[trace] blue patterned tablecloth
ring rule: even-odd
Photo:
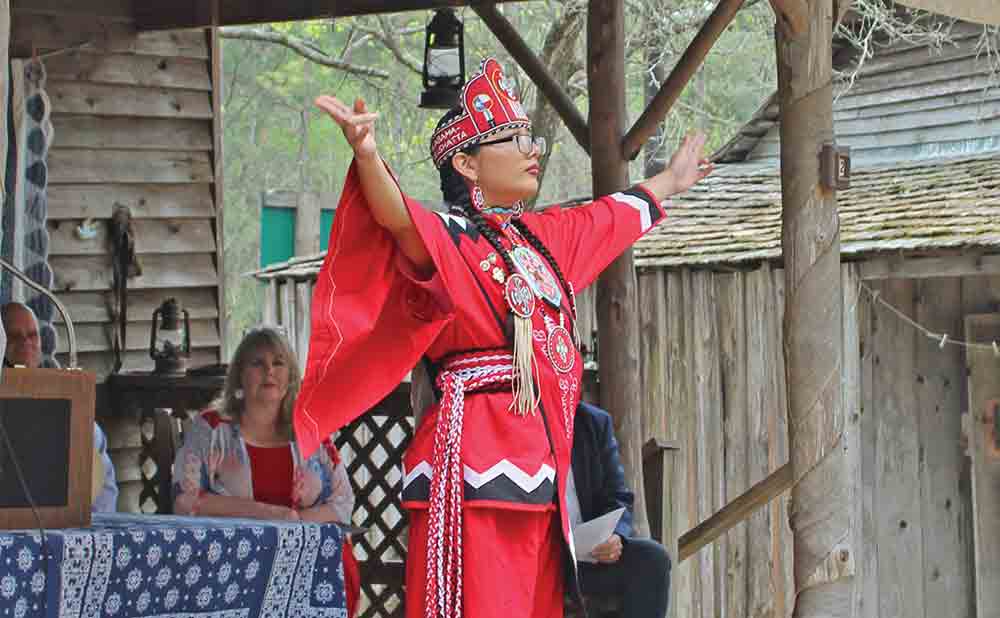
[[[343,532],[335,525],[283,523],[251,520],[196,518],[115,514],[95,516],[90,529],[46,530],[47,560],[42,550],[43,544],[39,531],[0,531],[0,618],[44,618],[138,617],[221,618],[346,617],[342,557]]]

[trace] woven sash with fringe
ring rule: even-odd
[[[427,595],[425,603],[425,618],[462,618],[462,505],[464,492],[463,467],[460,456],[465,394],[510,383],[513,375],[513,355],[507,350],[499,349],[455,355],[446,360],[436,382],[442,394],[438,415],[433,452],[433,472],[430,491],[427,561]]]

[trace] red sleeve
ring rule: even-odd
[[[295,432],[303,458],[308,459],[327,437],[371,408],[396,387],[454,316],[454,311],[439,274],[422,279],[415,275],[390,234],[373,219],[362,191],[356,168],[352,165],[345,182],[331,231],[328,252],[318,275],[312,301],[310,343],[305,372],[294,415]],[[423,210],[420,206],[407,200],[407,208]]]
[[[606,267],[643,235],[660,222],[665,215],[665,208],[640,184],[630,189],[602,197],[589,204],[572,208],[554,207],[540,213],[524,216],[525,223],[543,242],[556,259],[564,274],[578,292],[589,286]]]

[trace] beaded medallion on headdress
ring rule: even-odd
[[[500,63],[495,58],[486,58],[481,65],[480,72],[469,79],[463,89],[460,100],[463,113],[434,132],[431,141],[431,152],[434,163],[438,168],[454,153],[505,129],[530,127],[530,121],[509,80],[505,77]]]

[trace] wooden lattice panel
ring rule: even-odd
[[[355,554],[361,563],[361,598],[359,617],[364,618],[403,617],[403,577],[406,548],[407,519],[400,501],[402,490],[402,456],[414,433],[414,420],[407,406],[382,406],[373,413],[366,414],[337,434],[335,443],[346,465],[356,497],[354,524],[368,529],[367,533],[355,540]]]

